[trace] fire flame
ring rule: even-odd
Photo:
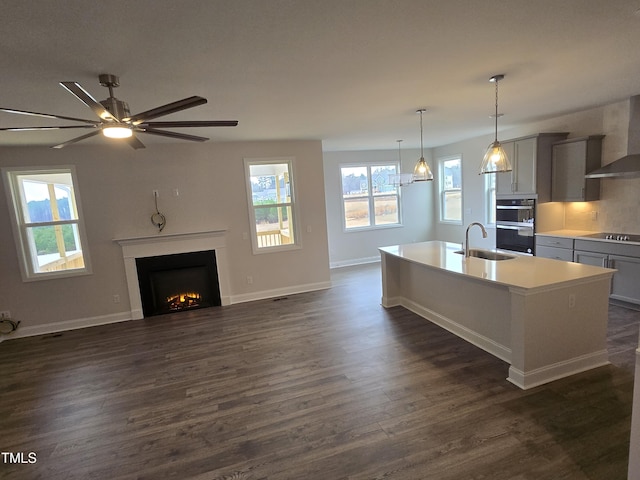
[[[201,297],[200,293],[196,292],[184,292],[172,296],[166,297],[166,301],[169,306],[170,310],[178,310],[198,306],[201,301]]]

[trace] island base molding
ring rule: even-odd
[[[536,387],[563,378],[580,373],[609,364],[607,349],[600,352],[597,352],[560,362],[530,371],[526,373],[510,365],[507,380],[520,388],[524,390]]]
[[[406,298],[400,297],[397,300],[399,305],[426,319],[459,337],[510,364],[511,358],[511,349],[483,335],[478,333],[463,325],[447,317]]]
[[[609,364],[607,349],[565,360],[529,371],[525,372],[513,366],[509,367],[507,380],[518,387],[524,390],[536,387],[550,382]],[[492,340],[439,313],[435,312],[404,297],[382,298],[382,305],[386,308],[400,306],[424,318],[481,349],[508,363],[511,362],[511,349]]]

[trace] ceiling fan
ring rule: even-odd
[[[112,90],[120,85],[118,76],[110,74],[100,74],[99,83],[109,89],[109,98],[98,103],[78,82],[59,82],[63,87],[94,112],[101,120],[90,120],[0,107],[0,111],[17,114],[71,121],[82,122],[83,125],[50,126],[38,127],[10,127],[0,128],[0,131],[21,131],[71,129],[91,129],[91,132],[51,147],[58,149],[102,133],[105,137],[126,139],[133,149],[145,148],[144,144],[139,140],[135,134],[142,133],[200,142],[208,140],[208,138],[169,131],[163,128],[212,127],[237,126],[238,121],[234,120],[210,121],[165,121],[155,122],[150,120],[173,113],[207,103],[205,98],[198,96],[193,96],[136,114],[131,116],[127,103],[114,97]]]

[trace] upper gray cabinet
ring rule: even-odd
[[[552,145],[556,142],[566,139],[568,133],[564,132],[557,133],[542,133],[530,136],[509,140],[502,142],[503,147],[512,164],[513,171],[496,174],[496,195],[507,195],[528,196],[537,195],[538,202],[546,202],[551,201],[551,169]]]
[[[600,191],[600,179],[586,179],[585,174],[600,167],[601,163],[602,143],[603,135],[594,135],[586,137],[566,140],[554,143],[552,150],[552,201],[570,202],[575,201],[593,201],[599,199]]]

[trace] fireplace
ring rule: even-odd
[[[217,273],[213,276],[217,281],[217,287],[211,295],[215,304],[228,305],[232,303],[229,287],[227,250],[225,238],[227,230],[222,229],[197,232],[167,234],[120,238],[114,239],[122,248],[130,305],[131,319],[143,319],[147,313],[143,313],[141,285],[138,273],[137,260],[146,258],[165,257],[172,257],[178,254],[214,251],[214,265],[209,267]],[[180,300],[182,310],[188,303],[202,300],[190,298],[184,298]],[[172,273],[166,275],[172,277],[183,275],[179,268]],[[156,272],[158,276],[163,277],[162,273]],[[191,271],[195,277],[199,275]],[[196,295],[186,295],[191,298]],[[195,293],[186,291],[181,293]]]
[[[221,300],[217,272],[215,250],[204,251],[136,258],[136,262],[143,314],[146,317],[186,310],[216,306],[221,306]]]

